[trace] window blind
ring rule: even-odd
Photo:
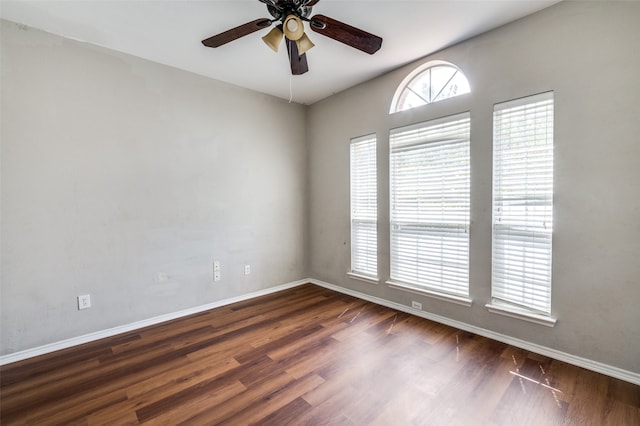
[[[376,154],[376,135],[369,135],[351,140],[350,148],[351,190],[351,272],[373,278],[377,277],[377,199]]]
[[[494,105],[493,194],[492,298],[546,314],[550,314],[551,300],[551,282],[553,207],[553,93],[551,92]]]
[[[391,280],[417,288],[468,297],[468,258],[470,194],[470,117],[468,113],[392,130],[390,136]]]

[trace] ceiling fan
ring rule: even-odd
[[[308,71],[306,52],[314,46],[304,31],[303,21],[308,22],[310,27],[313,31],[367,53],[372,54],[379,50],[382,44],[382,38],[362,30],[323,15],[317,14],[310,18],[312,7],[317,4],[320,0],[258,0],[266,4],[267,8],[273,19],[263,18],[257,19],[208,38],[201,41],[204,46],[215,48],[262,29],[269,28],[275,21],[280,23],[261,39],[276,52],[283,38],[285,39],[292,73],[294,75],[301,75]]]

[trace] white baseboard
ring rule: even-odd
[[[305,279],[234,297],[191,308],[168,314],[162,315],[148,319],[80,336],[9,354],[0,357],[0,366],[75,346],[112,336],[168,321],[235,303],[299,286],[311,282],[307,279]]]
[[[138,329],[242,301],[296,287],[307,283],[311,283],[322,287],[427,319],[479,335],[529,351],[536,353],[631,383],[640,385],[640,374],[563,352],[533,343],[508,336],[431,313],[414,309],[408,306],[345,288],[316,279],[309,278],[230,298],[168,314],[89,334],[6,355],[0,357],[0,366],[52,352]]]
[[[322,281],[310,278],[307,282],[332,290],[394,309],[424,318],[485,337],[558,360],[599,373],[638,385],[640,385],[640,374],[570,354],[533,343],[515,338],[427,312],[414,309],[408,306],[403,305],[363,293],[348,289]]]

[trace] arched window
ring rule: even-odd
[[[397,89],[391,106],[390,113],[402,111],[464,94],[470,92],[469,83],[465,76],[455,65],[441,61],[433,61],[421,66],[408,75]]]

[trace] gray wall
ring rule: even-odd
[[[1,215],[1,354],[7,354],[298,280],[306,276],[304,247],[306,152],[304,107],[121,54],[2,22]],[[77,311],[76,295],[91,293],[93,308]],[[212,283],[212,260],[221,260],[222,282]],[[243,275],[243,264],[251,264],[251,275]],[[167,274],[167,280],[159,280],[159,273]]]
[[[457,321],[640,373],[640,118],[639,4],[628,2],[563,2],[537,14],[450,48],[307,108],[106,50],[2,22],[1,119],[1,354],[6,354],[294,281],[308,276],[405,305],[419,299],[425,310]],[[474,304],[469,308],[388,288],[383,281],[389,277],[388,129],[469,110],[472,122],[472,211],[470,289]],[[489,313],[483,306],[490,298],[491,186],[491,120],[493,103],[554,89],[556,110],[555,220],[552,309],[559,322],[550,328]],[[373,132],[378,134],[380,285],[349,280],[349,138]],[[432,59],[448,60],[462,68],[472,84],[472,94],[391,116],[387,113],[396,87],[413,68]],[[91,293],[93,308],[78,312],[75,296]],[[221,260],[223,281],[212,284],[211,261]],[[241,274],[244,263],[252,264],[252,275]],[[157,280],[160,272],[168,274],[167,281]]]
[[[310,171],[309,234],[310,276],[353,290],[409,306],[412,300],[420,301],[426,311],[478,327],[635,372],[640,372],[640,90],[638,80],[640,73],[640,2],[563,2],[541,12],[448,49],[311,106],[308,117]],[[389,276],[388,129],[464,111],[471,111],[472,223],[470,238],[470,292],[474,302],[470,308],[393,289],[383,283]],[[554,329],[490,313],[484,305],[490,301],[492,113],[494,103],[551,90],[555,92],[555,211],[552,310],[558,321]],[[379,264],[381,282],[376,285],[350,279],[346,274],[349,269],[349,139],[373,132],[378,134]],[[422,63],[437,59],[453,62],[463,70],[471,83],[471,94],[390,116],[388,112],[395,89],[409,72]]]

